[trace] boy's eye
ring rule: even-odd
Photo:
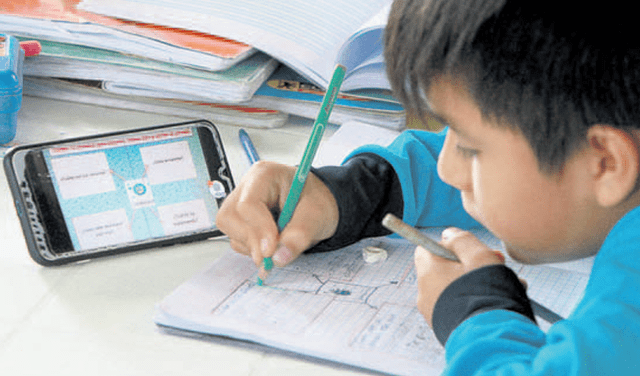
[[[456,145],[456,149],[461,156],[466,159],[474,157],[478,154],[478,150],[465,147],[464,147],[460,145]]]

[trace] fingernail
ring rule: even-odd
[[[260,241],[261,252],[263,256],[267,253],[269,244],[268,239],[264,238]]]
[[[450,238],[453,234],[453,230],[450,228],[446,228],[448,229],[443,230],[441,234],[441,238],[442,240],[446,240]]]
[[[272,257],[272,259],[276,264],[281,266],[287,264],[292,260],[293,256],[292,252],[286,247],[281,245],[276,251]]]

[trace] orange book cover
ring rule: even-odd
[[[123,31],[143,36],[170,44],[211,54],[223,58],[232,59],[245,53],[253,47],[243,43],[209,34],[174,28],[113,18],[95,14],[77,9],[77,5],[83,0],[0,0],[0,13],[29,18],[38,18],[80,23],[89,22],[106,26]]]

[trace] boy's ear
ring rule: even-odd
[[[638,180],[640,164],[640,155],[638,139],[632,134],[618,128],[606,125],[594,125],[588,130],[587,139],[592,158],[589,163],[591,175],[594,179],[594,185],[597,202],[604,207],[610,207],[620,203],[634,192]]]

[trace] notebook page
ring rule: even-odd
[[[256,286],[257,271],[250,258],[230,251],[207,270],[183,284],[157,306],[154,321],[160,325],[246,340],[289,351],[397,375],[439,375],[444,366],[444,351],[416,307],[416,278],[413,266],[413,246],[406,242],[398,242],[392,239],[371,239],[338,251],[304,255],[286,267],[273,269],[265,286]],[[371,264],[363,261],[362,248],[367,245],[373,245],[387,249],[388,257],[385,261]]]
[[[346,39],[391,1],[387,0],[319,0],[311,2],[300,0],[274,0],[270,1],[250,0],[195,0],[187,2],[179,0],[112,0],[108,2],[96,0],[85,0],[78,6],[83,10],[120,18],[204,32],[229,38],[247,43],[288,64],[321,86],[326,87],[331,75],[338,51]]]
[[[444,365],[444,351],[416,307],[417,284],[413,258],[415,247],[403,239],[384,237],[365,240],[340,250],[303,255],[286,267],[273,269],[265,286],[256,286],[257,270],[251,259],[231,251],[202,273],[195,276],[177,289],[158,305],[154,319],[157,324],[204,333],[228,336],[317,357],[398,375],[439,375]],[[582,295],[589,275],[551,267],[513,265],[517,274],[529,282],[529,296],[557,312],[566,316]],[[388,258],[371,264],[362,256],[365,246],[375,246],[386,250]],[[495,249],[500,249],[500,241],[485,230],[471,230],[482,242]],[[430,228],[423,231],[437,241],[443,228]]]

